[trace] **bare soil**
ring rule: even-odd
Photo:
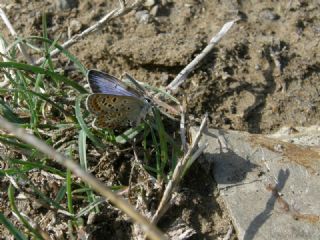
[[[199,53],[226,22],[240,16],[243,20],[236,24],[232,29],[189,77],[179,90],[177,98],[187,97],[188,112],[196,125],[204,113],[208,112],[210,117],[210,127],[248,131],[252,133],[270,133],[284,126],[307,126],[319,124],[320,110],[319,90],[320,70],[320,4],[318,0],[308,1],[300,0],[286,1],[186,0],[161,0],[151,7],[144,7],[115,20],[103,28],[75,44],[70,50],[88,69],[94,68],[119,76],[125,72],[129,73],[137,79],[155,86],[165,86]],[[60,44],[68,39],[68,28],[72,35],[80,32],[97,21],[105,14],[118,6],[118,1],[105,1],[101,0],[81,1],[70,9],[62,9],[53,1],[40,1],[2,0],[0,4],[8,16],[20,36],[41,35],[41,13],[46,11],[48,19],[48,31],[52,40],[60,36]],[[216,239],[225,235],[230,223],[227,212],[215,188],[214,179],[197,163],[191,170],[182,187],[180,204],[169,211],[158,225],[164,230],[169,229],[180,221],[193,228],[197,233],[189,239]],[[107,235],[115,239],[126,239],[130,237],[130,223],[116,211],[106,207],[102,213],[102,218],[91,227],[93,239],[104,239]],[[57,222],[48,224],[42,222],[41,226],[50,232],[52,237],[58,237],[60,232],[66,231],[66,223],[60,217]],[[42,208],[38,209],[28,203],[23,207],[36,221],[48,217],[49,211]],[[1,211],[7,208],[5,202],[1,201]],[[66,66],[64,58],[59,58],[62,66]],[[5,29],[4,23],[0,22],[0,28]],[[73,79],[84,83],[85,79]],[[102,172],[95,172],[101,178]],[[65,69],[66,75],[71,70]],[[0,231],[7,232],[0,226]]]

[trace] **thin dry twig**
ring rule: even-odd
[[[71,170],[74,174],[81,178],[84,182],[91,186],[95,191],[99,193],[110,201],[129,216],[136,222],[140,225],[143,231],[152,239],[166,239],[162,232],[154,225],[149,222],[146,218],[138,213],[127,201],[113,193],[112,191],[99,181],[92,175],[85,171],[69,158],[66,157],[51,147],[41,140],[32,135],[27,133],[24,129],[20,128],[4,119],[3,117],[0,117],[0,128],[5,130],[16,136],[18,138],[28,143],[51,158],[55,160],[55,161]]]
[[[234,226],[230,225],[226,234],[223,239],[224,240],[230,240],[232,236],[233,231],[233,227]]]
[[[113,10],[100,19],[100,20],[93,25],[84,30],[82,33],[74,35],[74,36],[61,45],[65,50],[80,40],[99,29],[100,27],[108,22],[129,12],[134,9],[135,9],[146,1],[147,0],[136,0],[133,4],[129,6],[128,7],[124,0],[120,1],[120,7]],[[57,55],[61,51],[58,49],[56,49],[51,52],[50,51],[50,56],[53,57]],[[36,61],[36,65],[40,64],[45,61],[44,57],[41,58]]]
[[[4,39],[0,36],[0,53],[2,57],[4,63],[5,62],[9,61],[9,60],[6,56],[6,47]],[[10,82],[8,77],[4,74],[4,81],[0,82],[0,87],[4,87],[8,86]],[[11,76],[13,73],[11,70],[10,72]]]
[[[184,154],[188,153],[187,152],[187,147],[186,132],[185,121],[186,107],[184,102],[182,106],[180,106],[181,115],[180,124],[180,132],[181,142]]]
[[[194,152],[197,147],[203,132],[206,126],[207,120],[208,118],[207,113],[203,119],[198,132],[192,145],[189,149],[188,151],[183,158],[177,164],[174,170],[172,178],[168,183],[165,190],[157,210],[152,219],[152,223],[156,224],[160,218],[161,218],[168,208],[168,204],[171,198],[172,194],[176,189],[176,188],[180,182],[182,174],[185,168],[188,161],[192,156]],[[198,152],[196,152],[196,154],[201,154]],[[205,149],[203,148],[202,152]]]
[[[18,36],[12,25],[6,15],[4,11],[0,8],[0,16],[4,22],[12,36],[16,39],[18,39]],[[18,43],[18,48],[28,63],[33,65],[34,63],[34,62],[31,56],[28,54],[24,43]]]
[[[209,43],[201,53],[184,68],[177,76],[166,88],[169,91],[175,91],[185,80],[189,74],[191,72],[192,72],[199,63],[208,53],[212,51],[213,47],[219,42],[226,33],[230,30],[234,23],[238,21],[240,19],[235,19],[237,20],[230,21],[224,24],[224,25],[219,32],[219,33],[212,38]]]

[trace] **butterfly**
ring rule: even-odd
[[[94,128],[103,128],[114,129],[129,126],[136,126],[145,118],[151,106],[151,105],[144,93],[142,87],[133,87],[106,73],[96,70],[89,70],[87,76],[88,81],[92,92],[86,99],[86,104],[87,110],[96,116],[96,117],[92,124]]]

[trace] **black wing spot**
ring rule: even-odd
[[[115,97],[111,100],[114,102],[116,102],[117,99]]]

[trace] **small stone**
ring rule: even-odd
[[[154,5],[150,11],[150,13],[152,16],[156,16],[158,12],[159,8],[158,4],[157,6],[156,4],[155,7]]]
[[[62,10],[69,10],[73,8],[77,8],[79,3],[78,0],[55,0],[55,5],[57,9]]]
[[[146,0],[144,4],[144,6],[149,7],[153,7],[151,6],[155,5],[156,1],[155,3],[155,0]]]
[[[72,35],[80,31],[82,27],[82,25],[78,20],[72,19],[70,23],[70,26],[69,27],[71,35]]]
[[[166,6],[168,4],[167,0],[161,0],[161,4],[162,6]]]
[[[149,11],[144,10],[142,11],[140,11],[136,12],[135,16],[139,23],[148,23],[150,16],[148,12]]]
[[[273,21],[277,20],[281,17],[279,15],[273,12],[273,9],[266,9],[262,10],[259,14],[260,18],[262,18],[266,20]]]

